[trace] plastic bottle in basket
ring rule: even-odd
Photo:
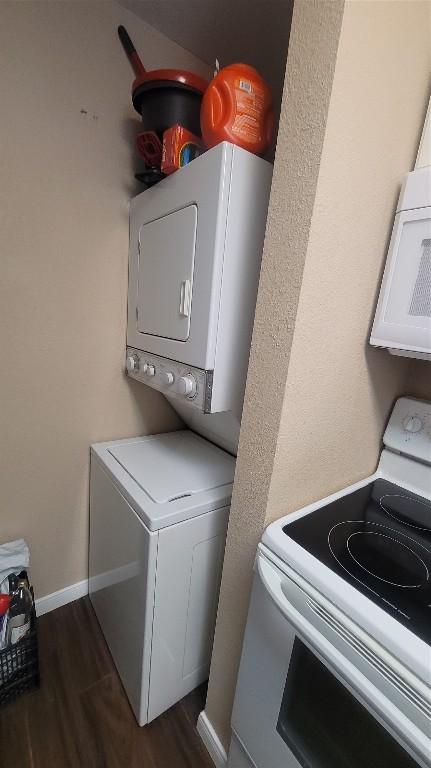
[[[25,585],[22,579],[21,582],[16,575],[9,576],[10,592],[10,602],[7,619],[8,620],[6,632],[6,645],[14,645],[30,631],[33,602],[30,591]]]
[[[228,141],[258,155],[263,155],[271,144],[274,130],[274,118],[271,91],[268,85],[254,68],[245,64],[232,64],[220,70],[209,85],[204,95],[201,108],[201,129],[205,144],[210,148],[223,141]]]

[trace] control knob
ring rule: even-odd
[[[187,375],[180,377],[178,381],[178,392],[186,397],[191,398],[196,394],[197,388],[197,383],[195,377],[191,374],[187,374]]]
[[[131,355],[127,357],[126,362],[126,369],[128,373],[138,372],[139,368],[139,357],[136,355]]]
[[[411,433],[416,433],[421,430],[423,426],[422,421],[418,416],[414,415],[409,415],[404,419],[403,424],[404,430]]]
[[[160,378],[163,384],[168,386],[172,384],[174,382],[174,378],[175,378],[173,373],[169,371],[164,371],[160,374]]]
[[[155,376],[155,369],[154,365],[148,364],[146,366],[146,371],[145,371],[147,376],[151,377]]]

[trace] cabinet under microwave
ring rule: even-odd
[[[222,143],[132,200],[130,214],[128,317],[127,342],[132,359],[129,374],[172,397],[186,398],[189,403],[209,412],[240,409],[245,383],[272,171],[271,164],[229,143]],[[178,388],[176,382],[184,378],[185,369],[192,381],[192,389]],[[205,394],[198,390],[206,386]]]
[[[431,360],[431,166],[427,166],[408,173],[402,189],[396,215],[373,327],[370,341],[372,345],[388,348],[390,352],[394,354]]]

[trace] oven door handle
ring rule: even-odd
[[[333,666],[341,674],[340,666],[345,666],[340,664],[341,660],[353,667],[312,624],[305,618],[301,614],[291,603],[288,599],[283,589],[283,581],[287,579],[278,569],[267,561],[262,555],[258,554],[257,559],[257,570],[262,583],[266,591],[273,602],[285,619]]]
[[[258,552],[257,561],[257,570],[261,581],[268,595],[280,612],[288,622],[327,663],[330,670],[336,674],[346,686],[354,691],[360,699],[366,701],[372,711],[391,729],[397,733],[401,741],[407,742],[415,754],[429,760],[430,741],[422,731],[413,723],[371,682],[339,651],[334,647],[328,639],[305,618],[301,614],[289,601],[283,589],[284,582],[288,586],[289,579]]]

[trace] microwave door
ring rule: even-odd
[[[431,207],[401,212],[396,216],[370,343],[379,346],[384,346],[395,349],[416,351],[426,354],[431,352]]]

